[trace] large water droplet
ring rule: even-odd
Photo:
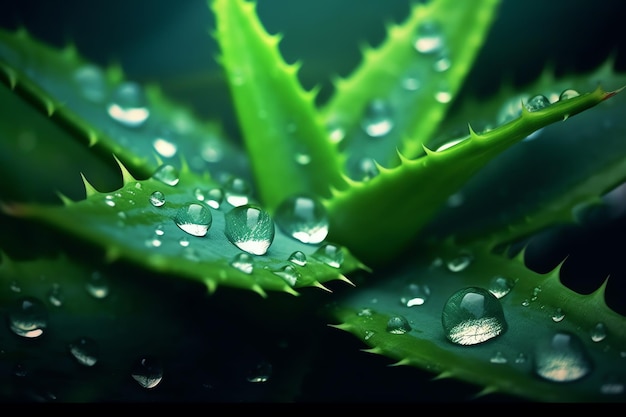
[[[431,292],[429,286],[424,284],[411,283],[405,287],[401,295],[400,299],[400,303],[408,307],[424,305],[423,304],[427,301],[430,296]]]
[[[545,108],[549,106],[550,102],[548,98],[543,95],[539,94],[532,97],[526,102],[525,106],[528,111],[531,112],[537,111]]]
[[[254,260],[250,254],[246,253],[239,253],[233,257],[230,263],[231,266],[240,271],[247,274],[252,274],[254,267]]]
[[[556,382],[566,382],[578,380],[591,372],[593,366],[582,342],[575,334],[567,332],[558,332],[546,340],[540,340],[536,346],[534,358],[534,369],[535,373],[544,379]]]
[[[275,233],[275,227],[274,222],[268,213],[255,205],[248,204],[235,207],[225,215],[225,228],[224,232],[229,241],[242,250],[255,255],[262,255],[266,253],[273,241]]]
[[[304,243],[317,244],[324,240],[328,233],[328,227],[329,223],[325,207],[318,199],[304,195],[291,196],[285,200],[277,207],[274,220],[282,231],[296,239]]]
[[[113,94],[112,99],[107,108],[108,114],[115,120],[127,127],[139,127],[148,119],[150,112],[147,106],[147,101],[143,90],[141,86],[134,82],[124,82],[117,87]]]
[[[375,99],[369,103],[365,110],[364,118],[362,123],[362,127],[369,136],[374,137],[381,137],[390,132],[394,125],[390,107],[386,102],[380,99]]]
[[[311,256],[331,267],[336,268],[340,268],[343,262],[344,258],[343,249],[339,246],[331,243],[327,243],[319,247]]]
[[[71,342],[68,346],[68,348],[73,357],[82,365],[89,367],[94,366],[98,360],[99,354],[99,349],[98,345],[96,341],[88,337],[83,337]]]
[[[500,302],[493,294],[483,288],[475,287],[468,287],[458,291],[447,299],[442,314],[442,322],[445,334],[451,342],[462,345],[474,345],[491,339],[506,331],[507,325]]]
[[[171,186],[175,186],[179,181],[179,173],[176,167],[172,165],[168,164],[164,164],[157,169],[152,176],[155,179],[167,185]]]
[[[444,46],[444,42],[440,26],[437,22],[431,21],[424,22],[418,27],[417,34],[414,44],[415,49],[419,52],[425,54],[430,54],[441,50]]]
[[[80,91],[84,98],[92,102],[97,103],[103,102],[107,94],[107,87],[104,72],[98,67],[95,65],[90,64],[79,67],[74,74],[74,81],[78,84]]]
[[[156,387],[161,382],[163,375],[163,368],[161,362],[157,359],[153,357],[143,357],[138,360],[134,366],[131,373],[132,378],[140,384],[143,388],[150,389]]]
[[[155,207],[160,207],[164,205],[165,203],[165,196],[162,192],[157,190],[152,193],[149,198],[150,203]]]
[[[409,322],[405,317],[401,316],[392,316],[388,321],[386,327],[386,331],[392,334],[404,334],[408,332],[412,329]]]
[[[15,302],[9,309],[8,314],[9,325],[11,330],[19,336],[26,338],[36,338],[42,335],[48,323],[48,312],[43,302],[34,297],[22,297]]]
[[[188,203],[179,209],[174,219],[174,221],[179,228],[191,235],[201,237],[206,235],[212,224],[212,215],[210,209],[201,203]]]

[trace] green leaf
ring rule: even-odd
[[[409,159],[422,155],[422,144],[427,143],[456,97],[485,39],[499,6],[499,0],[487,0],[464,2],[447,0],[413,4],[409,15],[402,24],[388,26],[386,39],[378,48],[365,48],[362,60],[358,67],[349,77],[335,81],[335,92],[323,109],[326,122],[337,138],[348,159],[346,170],[353,179],[362,179],[364,173],[360,164],[373,160],[384,166],[394,166],[398,164],[397,149]]]
[[[350,188],[344,191],[337,191],[326,203],[330,220],[329,237],[351,248],[355,255],[370,262],[370,266],[383,263],[398,254],[421,230],[441,208],[446,199],[461,187],[473,175],[504,150],[544,126],[567,119],[580,112],[590,108],[613,96],[617,92],[606,92],[599,87],[595,91],[573,98],[557,102],[539,110],[530,111],[524,106],[520,117],[492,130],[476,133],[470,127],[470,134],[434,151],[424,147],[427,155],[413,160],[402,159],[402,164],[394,168],[381,170],[380,174],[365,182],[352,182]]]
[[[249,231],[247,227],[253,219],[244,219],[244,225],[235,231],[245,234],[241,240],[264,241],[271,246],[264,251],[236,247],[226,235],[226,218],[243,205],[243,201],[236,202],[237,207],[230,203],[233,197],[242,198],[258,208],[249,195],[241,194],[236,195],[227,187],[208,178],[198,176],[185,166],[179,171],[170,165],[165,165],[152,177],[145,180],[136,180],[121,163],[124,187],[111,192],[99,192],[85,179],[86,199],[75,203],[62,195],[64,206],[12,203],[1,206],[6,214],[42,221],[104,249],[108,260],[126,259],[155,271],[183,277],[202,283],[213,293],[219,285],[251,290],[265,296],[267,291],[282,291],[297,295],[296,289],[313,286],[326,289],[322,283],[333,280],[343,280],[349,282],[343,273],[365,267],[352,256],[347,248],[325,242],[321,245],[304,244],[277,229],[272,221],[266,225],[272,233],[273,241],[267,235]],[[177,225],[191,203],[195,205],[191,212],[204,214],[201,219],[187,219],[190,227],[208,225],[208,230],[190,233]],[[305,254],[305,262],[291,262],[289,258],[296,250]],[[243,259],[235,258],[243,254],[250,256]],[[327,243],[332,251],[325,253]],[[163,178],[163,174],[174,174],[168,178]],[[160,201],[152,202],[157,196]]]
[[[607,307],[604,297],[606,282],[591,295],[578,294],[560,283],[559,268],[542,275],[528,269],[523,262],[523,254],[513,260],[489,253],[485,247],[463,247],[452,245],[422,247],[408,267],[385,270],[386,279],[359,284],[360,291],[345,295],[344,299],[328,310],[329,314],[340,322],[334,326],[351,333],[369,346],[369,352],[386,356],[396,361],[395,365],[415,366],[432,372],[436,378],[455,378],[477,385],[476,396],[499,392],[537,401],[595,401],[623,401],[623,392],[613,390],[615,381],[621,381],[625,376],[621,366],[626,339],[626,318]],[[486,300],[501,305],[506,323],[500,330],[484,322],[480,328],[466,322],[464,344],[451,342],[443,326],[443,310],[450,297],[459,290],[477,287],[490,293]],[[391,331],[399,316],[406,319],[410,327],[407,332]],[[580,352],[566,344],[570,337],[582,345]],[[468,309],[472,309],[470,297],[463,299]]]
[[[283,200],[296,194],[307,193],[329,196],[331,187],[344,184],[341,174],[341,161],[328,136],[315,107],[315,91],[305,92],[297,79],[298,64],[285,64],[278,48],[280,36],[268,34],[259,21],[255,11],[256,3],[243,0],[217,0],[209,2],[216,17],[217,25],[215,36],[221,48],[220,61],[226,72],[240,125],[248,152],[260,198],[270,210],[274,210]]]

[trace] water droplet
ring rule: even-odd
[[[467,254],[462,254],[447,262],[448,269],[452,272],[460,272],[466,269],[471,263],[473,259],[471,255]]]
[[[492,357],[491,356],[490,361],[491,363],[500,364],[504,364],[508,362],[507,358],[504,355],[501,351],[496,351]]]
[[[451,66],[451,60],[447,51],[443,50],[438,54],[438,55],[433,65],[433,69],[437,72],[441,73],[447,71]]]
[[[592,328],[591,333],[591,340],[594,342],[599,342],[605,339],[607,335],[607,332],[605,324],[601,322],[599,322]]]
[[[110,195],[106,195],[105,198],[105,204],[111,207],[115,207],[116,204],[114,200],[114,196]]]
[[[77,83],[81,93],[85,99],[95,103],[101,103],[105,98],[107,94],[107,87],[104,73],[100,68],[95,65],[90,64],[79,67],[74,74],[74,81]]]
[[[106,297],[109,293],[109,283],[107,278],[98,271],[94,271],[89,277],[86,284],[86,289],[89,294],[95,298],[102,299]]]
[[[149,198],[150,203],[155,207],[160,207],[164,205],[165,203],[165,196],[162,192],[157,190],[152,193]]]
[[[288,257],[288,261],[300,266],[306,266],[307,262],[307,259],[305,254],[301,251],[295,251]]]
[[[224,153],[223,147],[217,138],[211,138],[203,142],[201,150],[201,158],[205,161],[211,163],[216,163],[222,160]]]
[[[326,127],[329,137],[330,142],[336,144],[340,143],[345,137],[346,132],[344,128],[342,123],[336,118],[331,119],[327,122]]]
[[[387,103],[380,99],[375,99],[369,103],[369,104],[366,108],[362,126],[367,134],[372,137],[382,137],[391,131],[394,125],[391,115],[391,110]]]
[[[515,285],[515,281],[509,278],[501,276],[494,276],[490,281],[488,289],[491,293],[499,299],[505,296],[512,290]]]
[[[250,192],[251,192],[249,184],[244,179],[237,177],[230,177],[224,184],[224,188],[223,192],[227,202],[233,206],[237,207],[245,205],[249,203]]]
[[[600,393],[607,395],[622,395],[625,391],[625,387],[624,383],[620,378],[615,375],[609,375],[604,377],[602,383],[600,387]]]
[[[417,36],[414,42],[414,46],[417,51],[424,54],[430,54],[439,51],[444,47],[444,43],[441,29],[438,23],[433,21],[426,21],[419,25],[417,32]]]
[[[246,253],[239,253],[234,256],[230,263],[231,266],[240,271],[247,274],[252,274],[254,267],[254,260],[250,254]]]
[[[156,236],[163,236],[165,232],[163,227],[162,225],[158,225],[155,229],[154,232]]]
[[[212,215],[210,209],[201,203],[188,203],[179,209],[174,219],[174,221],[179,228],[191,235],[199,237],[205,236],[212,224]]]
[[[577,97],[580,95],[579,92],[573,89],[566,89],[560,94],[558,99],[559,101],[564,100],[566,100]]]
[[[296,152],[294,155],[296,163],[300,165],[309,165],[312,159],[310,154],[302,152]]]
[[[475,345],[491,339],[506,331],[507,325],[500,301],[491,293],[483,288],[475,287],[468,287],[458,291],[447,299],[442,314],[442,323],[446,336],[451,342],[462,345]]]
[[[438,89],[435,93],[434,97],[437,102],[444,104],[451,102],[453,97],[452,94],[447,87],[448,86],[443,86]]]
[[[8,314],[10,329],[19,336],[26,338],[36,338],[42,335],[48,323],[48,313],[46,307],[39,299],[32,297],[22,297],[16,301],[14,305],[10,306]]]
[[[258,255],[262,255],[266,253],[273,241],[275,233],[275,227],[274,222],[268,213],[259,207],[249,204],[235,207],[225,215],[225,228],[224,232],[229,241],[242,250],[251,254]]]
[[[565,315],[562,309],[563,308],[557,307],[551,317],[554,322],[558,322],[562,321],[565,317]]]
[[[178,148],[176,144],[170,140],[160,136],[154,139],[153,144],[154,149],[156,150],[158,154],[165,158],[170,158],[176,155]]]
[[[190,243],[189,239],[186,237],[181,237],[179,240],[179,245],[184,248],[189,247]]]
[[[254,367],[248,374],[247,378],[248,382],[259,383],[267,382],[270,378],[272,374],[272,364],[266,361],[262,361]]]
[[[402,86],[405,90],[410,91],[415,91],[419,89],[421,85],[420,81],[417,77],[413,76],[406,76],[402,81]]]
[[[134,82],[124,82],[117,87],[113,93],[112,99],[107,108],[108,114],[115,120],[127,127],[139,127],[148,119],[150,112],[147,106],[147,101],[143,90],[141,86]]]
[[[540,94],[532,97],[526,102],[525,106],[528,111],[531,112],[537,111],[545,108],[549,106],[550,102],[546,96]]]
[[[313,253],[313,257],[331,267],[336,268],[340,268],[343,262],[344,258],[343,250],[340,246],[330,243],[328,243],[321,246]]]
[[[97,363],[99,354],[99,349],[98,345],[96,341],[88,337],[83,337],[71,342],[68,346],[68,348],[73,357],[82,365],[89,367],[93,366]]]
[[[558,382],[566,382],[578,380],[588,374],[592,369],[592,362],[586,351],[582,342],[576,335],[568,332],[558,332],[546,340],[541,340],[537,343],[534,358],[534,370],[537,375],[547,380]]]
[[[431,292],[429,286],[424,284],[411,283],[405,287],[400,298],[400,303],[406,307],[419,306],[423,305],[427,301],[430,296]]]
[[[387,321],[386,331],[392,334],[404,334],[408,332],[412,329],[408,321],[405,317],[401,316],[393,316]]]
[[[171,186],[175,186],[179,181],[179,173],[176,167],[172,165],[168,164],[164,164],[159,167],[155,172],[152,177],[157,180],[167,185]]]
[[[358,165],[358,174],[357,179],[365,181],[375,177],[379,174],[379,169],[375,162],[373,158],[366,157],[359,160]]]
[[[304,195],[291,196],[285,200],[277,207],[274,220],[283,232],[304,243],[316,244],[322,242],[327,236],[329,223],[325,208],[321,202],[316,198]]]
[[[132,378],[139,383],[142,388],[151,389],[155,387],[161,382],[163,375],[163,368],[161,362],[157,359],[153,357],[143,357],[136,362],[131,373]]]
[[[298,271],[293,265],[289,264],[284,266],[279,269],[271,272],[283,279],[291,286],[295,286],[298,280],[302,278],[301,274]]]
[[[61,289],[60,285],[55,283],[51,286],[53,287],[48,291],[47,297],[48,295],[48,300],[50,304],[56,307],[58,307],[62,306],[63,302],[64,302],[65,298]]]
[[[206,201],[209,206],[214,209],[219,209],[221,205],[224,198],[224,194],[222,188],[213,188],[208,191],[206,196]]]
[[[18,293],[21,292],[21,288],[16,280],[11,281],[11,282],[9,286],[11,291]]]

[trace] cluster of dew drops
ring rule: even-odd
[[[496,338],[507,332],[508,326],[500,300],[514,290],[516,282],[512,277],[493,276],[486,288],[476,286],[466,287],[455,292],[446,299],[441,315],[441,322],[444,335],[449,342],[461,346],[473,346]],[[572,332],[563,330],[554,332],[549,338],[537,341],[533,352],[525,353],[521,352],[514,358],[509,358],[501,351],[494,351],[490,362],[497,364],[513,363],[526,369],[531,369],[534,374],[545,380],[557,383],[565,383],[578,380],[590,374],[594,368],[592,357],[587,351],[582,339]],[[428,285],[416,280],[405,285],[401,291],[399,303],[406,308],[418,308],[428,302],[432,292]],[[445,268],[452,273],[458,273],[472,266],[473,258],[470,253],[464,252],[444,263],[440,257],[435,259],[430,268]],[[599,390],[603,395],[622,395],[626,393],[623,375],[612,374],[605,376]],[[406,334],[414,330],[410,322],[403,314],[390,316],[386,326],[386,331],[391,334],[400,335]],[[588,330],[590,339],[593,343],[600,343],[607,338],[607,327],[601,321]],[[541,287],[535,287],[530,295],[521,302],[522,307],[528,307],[540,297]],[[549,315],[554,324],[564,320],[566,315],[561,308],[557,308]],[[375,313],[373,308],[364,308],[358,314],[366,323]],[[377,333],[373,330],[366,330],[364,336],[366,340],[371,338]],[[626,351],[620,351],[620,358],[626,359]]]

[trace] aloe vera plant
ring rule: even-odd
[[[401,22],[387,24],[380,45],[363,47],[361,61],[348,75],[334,78],[326,98],[320,99],[320,87],[304,88],[298,73],[305,63],[285,61],[280,36],[265,29],[256,3],[245,0],[209,0],[206,5],[214,18],[210,40],[216,45],[236,129],[217,116],[206,119],[153,85],[135,83],[117,65],[99,66],[74,46],[57,47],[30,35],[27,28],[0,30],[1,171],[0,308],[7,324],[0,331],[0,362],[5,376],[0,382],[3,399],[33,401],[195,401],[430,400],[625,401],[626,315],[619,275],[566,283],[565,270],[577,261],[569,252],[540,266],[541,252],[554,253],[555,240],[566,231],[612,226],[621,220],[619,187],[626,179],[622,88],[626,81],[612,57],[595,69],[558,75],[547,66],[538,78],[522,85],[497,79],[497,90],[486,95],[472,94],[466,83],[501,9],[499,0],[463,2],[444,0],[410,3]]]

